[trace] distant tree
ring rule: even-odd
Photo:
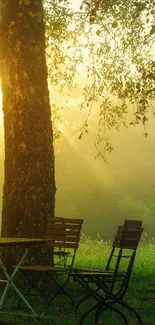
[[[3,98],[4,127],[5,137],[5,173],[3,195],[2,222],[2,236],[9,237],[43,237],[45,232],[48,217],[54,216],[55,198],[54,155],[53,140],[53,135],[51,121],[51,112],[47,79],[47,70],[45,56],[45,33],[43,17],[43,4],[41,0],[0,0],[0,64]],[[8,251],[6,258],[8,266],[14,259],[13,252]]]

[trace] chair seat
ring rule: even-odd
[[[73,268],[72,274],[74,277],[74,275],[76,276],[77,274],[85,276],[96,276],[94,275],[101,276],[112,276],[114,272],[113,270],[97,270],[93,269],[81,268]],[[122,270],[118,272],[117,276],[120,276],[125,275],[126,272]]]
[[[47,271],[56,272],[66,272],[70,269],[68,268],[60,268],[49,265],[34,265],[30,266],[21,266],[20,269],[22,271],[28,271],[43,272],[49,272]]]
[[[74,268],[72,269],[74,273],[89,272],[101,272],[102,270],[101,269],[97,269],[83,268]]]

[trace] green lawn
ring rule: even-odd
[[[137,309],[140,314],[143,321],[144,325],[155,325],[155,244],[152,240],[152,243],[146,243],[142,242],[138,248],[132,276],[126,299],[130,305]],[[87,309],[89,302],[85,303],[80,307],[76,316],[75,315],[70,302],[67,298],[61,295],[57,297],[51,306],[48,313],[45,318],[38,321],[27,314],[26,316],[15,315],[11,312],[15,312],[17,307],[17,297],[11,290],[5,305],[7,312],[9,313],[0,315],[0,325],[32,325],[36,324],[45,325],[73,325],[77,324],[81,314]],[[111,243],[103,241],[99,239],[93,241],[88,238],[83,238],[76,255],[75,266],[80,267],[104,268],[111,248]],[[114,314],[106,311],[101,318],[99,324],[112,325],[123,325],[119,317]],[[76,283],[70,282],[68,290],[69,289],[77,302],[81,296],[82,298],[83,290]],[[32,304],[39,313],[43,312],[45,305],[41,299],[42,298],[31,298]],[[89,325],[93,324],[93,319],[91,314],[84,323],[84,325]],[[129,324],[134,325],[138,324],[134,318],[135,317],[128,316]]]

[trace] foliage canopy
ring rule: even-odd
[[[142,122],[144,126],[144,135],[147,136],[146,124],[148,120],[148,116],[150,112],[154,113],[155,79],[155,51],[154,49],[155,41],[154,37],[155,33],[155,1],[113,0],[107,1],[103,0],[83,0],[76,10],[68,0],[59,0],[53,1],[45,0],[44,2],[46,29],[46,39],[48,63],[49,74],[49,78],[52,88],[53,107],[55,107],[54,116],[59,119],[59,110],[61,106],[55,104],[55,100],[53,94],[62,93],[60,94],[71,96],[73,88],[77,86],[77,78],[78,74],[82,74],[80,89],[81,102],[80,103],[81,108],[86,109],[87,116],[79,132],[79,138],[81,139],[84,132],[88,132],[89,128],[89,119],[92,112],[98,106],[100,107],[98,124],[99,128],[96,140],[96,145],[98,148],[98,156],[102,156],[106,161],[106,151],[111,152],[112,147],[109,141],[109,136],[108,132],[112,128],[120,129],[121,125],[125,126],[138,124]],[[132,117],[129,107],[133,106],[133,112]]]

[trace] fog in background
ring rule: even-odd
[[[85,219],[84,226],[84,233],[95,239],[98,233],[102,238],[108,239],[114,234],[116,226],[121,223],[125,217],[135,219],[142,219],[144,222],[145,231],[151,239],[155,234],[155,133],[155,118],[151,117],[148,124],[148,138],[143,137],[144,130],[142,126],[131,127],[127,129],[122,127],[120,132],[115,131],[111,132],[110,137],[114,150],[108,157],[109,165],[105,164],[102,159],[95,159],[96,150],[94,146],[95,139],[97,132],[97,114],[91,116],[88,132],[84,136],[82,140],[78,140],[79,132],[75,133],[81,126],[84,121],[85,114],[78,109],[74,108],[72,110],[64,111],[62,115],[61,136],[55,142],[56,186],[57,184],[56,203],[56,208],[55,215],[60,216],[65,216]],[[4,175],[4,138],[1,118],[0,137],[0,198],[2,197],[2,191]],[[0,210],[2,206],[2,200],[0,199]]]

